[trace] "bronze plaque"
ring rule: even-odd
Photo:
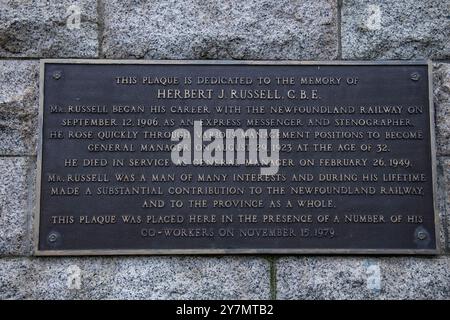
[[[439,252],[436,229],[434,131],[429,62],[350,62],[172,61],[41,60],[40,143],[38,165],[36,228],[36,255],[150,254],[321,253],[435,254]]]

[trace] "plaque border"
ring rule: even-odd
[[[107,59],[40,59],[38,135],[37,148],[37,162],[35,182],[35,206],[33,212],[34,217],[33,226],[33,256],[110,256],[133,255],[268,255],[437,255],[442,253],[440,235],[441,226],[437,202],[437,179],[436,172],[437,168],[436,153],[435,120],[435,113],[433,99],[433,65],[431,60],[390,60],[368,61],[341,60],[323,61],[275,60],[135,60],[125,59],[121,60]],[[40,205],[41,199],[41,190],[43,127],[45,64],[98,64],[117,65],[121,64],[138,65],[158,65],[163,64],[184,65],[188,64],[193,65],[284,65],[292,66],[297,65],[315,66],[326,65],[349,65],[353,66],[364,65],[374,66],[385,65],[408,65],[427,66],[430,128],[430,136],[432,175],[433,205],[436,248],[432,249],[333,249],[320,248],[312,249],[261,248],[255,249],[250,248],[230,249],[121,249],[39,250]]]

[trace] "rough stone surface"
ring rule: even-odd
[[[450,158],[443,158],[438,162],[443,166],[438,168],[437,177],[438,175],[438,196],[441,215],[440,219],[442,234],[441,238],[445,238],[445,248],[447,253],[450,253],[450,215],[448,209],[450,206]]]
[[[39,96],[38,88],[39,84],[39,63],[36,61],[17,61],[9,60],[0,62],[0,155],[12,155],[35,154],[36,144],[36,127],[38,114]]]
[[[277,298],[282,299],[433,299],[450,299],[450,257],[444,256],[435,258],[425,257],[375,257],[371,258],[363,257],[317,257],[283,258],[277,261]]]
[[[0,258],[0,299],[16,298],[37,299],[214,299],[270,299],[269,286],[269,266],[268,261],[260,258],[234,257],[219,258],[197,257],[90,257],[85,258]]]
[[[85,0],[73,1],[69,0],[51,1],[33,0],[29,1],[9,0],[0,0],[0,57],[96,57],[98,53],[98,37],[97,0]],[[78,29],[74,23],[79,12],[80,22]]]
[[[450,196],[449,192],[450,184],[450,160],[445,158],[437,158],[437,165],[436,176],[437,184],[436,196],[437,202],[437,209],[439,213],[439,232],[441,245],[441,249],[443,253],[450,253],[449,233],[450,231],[450,216],[447,208],[450,208],[450,202],[449,204]]]
[[[26,258],[0,258],[0,300],[13,299],[26,299],[28,286],[27,281],[27,276],[29,272],[30,266],[30,260]]]
[[[113,0],[104,2],[104,29],[103,54],[109,58],[186,59],[336,59],[338,51],[337,1],[331,0],[308,1],[304,0],[292,1],[288,0],[274,1],[269,0],[257,1],[247,1],[191,0],[185,1],[175,0],[161,1],[129,0],[125,1]]]
[[[30,254],[31,246],[30,240],[31,236],[30,218],[32,213],[31,202],[29,196],[31,191],[29,188],[30,185],[29,180],[32,174],[31,169],[31,159],[24,157],[8,157],[6,158],[0,158],[0,256],[11,255],[19,255]]]
[[[399,1],[395,0],[344,0],[342,8],[342,21],[341,25],[342,35],[342,55],[344,59],[415,59],[419,58],[448,59],[450,55],[450,35],[449,2],[445,0],[428,0],[424,1],[408,0]]]
[[[158,257],[141,259],[137,258],[123,259],[119,260],[115,280],[112,298],[129,299],[270,299],[269,278],[269,264],[267,260],[256,258],[224,257],[220,258],[193,257]]]
[[[434,65],[433,79],[434,91],[434,100],[436,124],[436,137],[437,153],[440,155],[450,155],[450,63],[438,63]]]
[[[89,257],[87,258],[44,258],[32,259],[28,272],[26,276],[27,282],[27,298],[36,299],[46,299],[50,300],[61,299],[89,299],[96,300],[109,298],[108,297],[113,287],[113,280],[115,272],[115,262],[114,258],[110,258]]]

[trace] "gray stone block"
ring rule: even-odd
[[[90,299],[94,300],[107,299],[113,287],[116,260],[113,258],[91,257],[85,257],[81,258],[75,257],[73,258],[41,258],[33,259],[27,274],[27,298],[51,300],[60,299]]]
[[[37,133],[36,128],[37,124],[39,99],[38,84],[39,86],[39,64],[37,61],[9,60],[2,60],[0,64],[0,155],[13,155],[36,154],[36,139]]]
[[[450,55],[450,19],[448,19],[449,2],[440,0],[428,0],[424,1],[408,0],[399,1],[395,0],[343,0],[341,26],[342,34],[342,55],[344,59],[415,59],[419,58],[448,59]]]
[[[214,299],[270,299],[269,278],[269,264],[267,260],[259,258],[242,257],[94,257],[55,257],[51,258],[0,258],[0,299],[16,298],[35,299]]]
[[[0,258],[0,300],[4,300],[8,299],[12,300],[21,299],[27,299],[27,290],[29,289],[29,285],[27,282],[27,277],[29,273],[30,265],[30,260],[26,258]]]
[[[437,153],[440,155],[450,155],[450,64],[446,63],[435,63],[434,66],[433,78],[434,98],[435,115],[436,123],[436,141]]]
[[[442,253],[448,253],[450,248],[449,243],[448,237],[450,229],[449,222],[449,214],[447,210],[448,206],[450,205],[449,201],[448,186],[450,186],[450,160],[443,158],[437,158],[437,165],[436,176],[437,184],[436,193],[437,209],[439,213],[439,230],[441,249]]]
[[[438,176],[438,197],[439,209],[441,213],[440,218],[442,238],[444,238],[445,243],[444,247],[445,247],[447,253],[450,252],[450,215],[448,209],[450,206],[450,158],[442,158],[439,162],[442,167],[438,167],[439,170],[437,174]]]
[[[29,0],[31,1],[0,0],[0,57],[98,57],[98,36],[97,1],[91,0],[69,1],[71,0],[51,1]],[[77,25],[77,17],[80,17],[80,23]]]
[[[293,1],[286,0],[276,1],[267,0],[259,1],[248,1],[190,0],[186,1],[172,0],[158,2],[141,0],[125,1],[113,0],[104,2],[104,25],[103,54],[108,58],[180,59],[307,59],[325,60],[337,58],[338,50],[337,1],[331,0],[309,1],[305,0]]]
[[[446,256],[438,257],[322,257],[315,257],[283,258],[278,260],[276,265],[277,271],[277,298],[282,299],[450,299],[450,257]]]
[[[13,255],[29,255],[31,251],[31,232],[32,234],[31,222],[32,208],[30,196],[32,183],[30,180],[34,178],[32,167],[32,159],[25,157],[8,157],[6,158],[0,158],[0,256]]]
[[[115,285],[110,297],[116,299],[270,299],[269,273],[269,261],[260,258],[234,257],[211,258],[207,257],[148,257],[146,258],[131,258],[118,260],[116,273],[114,281]]]

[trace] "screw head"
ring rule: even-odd
[[[423,240],[426,239],[427,236],[425,232],[421,231],[419,233],[418,231],[417,237],[419,240]]]
[[[411,80],[416,81],[417,81],[421,78],[420,77],[419,73],[415,72],[411,74]]]
[[[55,233],[50,233],[48,236],[48,241],[51,243],[53,243],[57,241],[58,239],[58,235]]]
[[[53,79],[58,80],[62,77],[60,76],[62,76],[60,71],[55,71],[53,74]]]

